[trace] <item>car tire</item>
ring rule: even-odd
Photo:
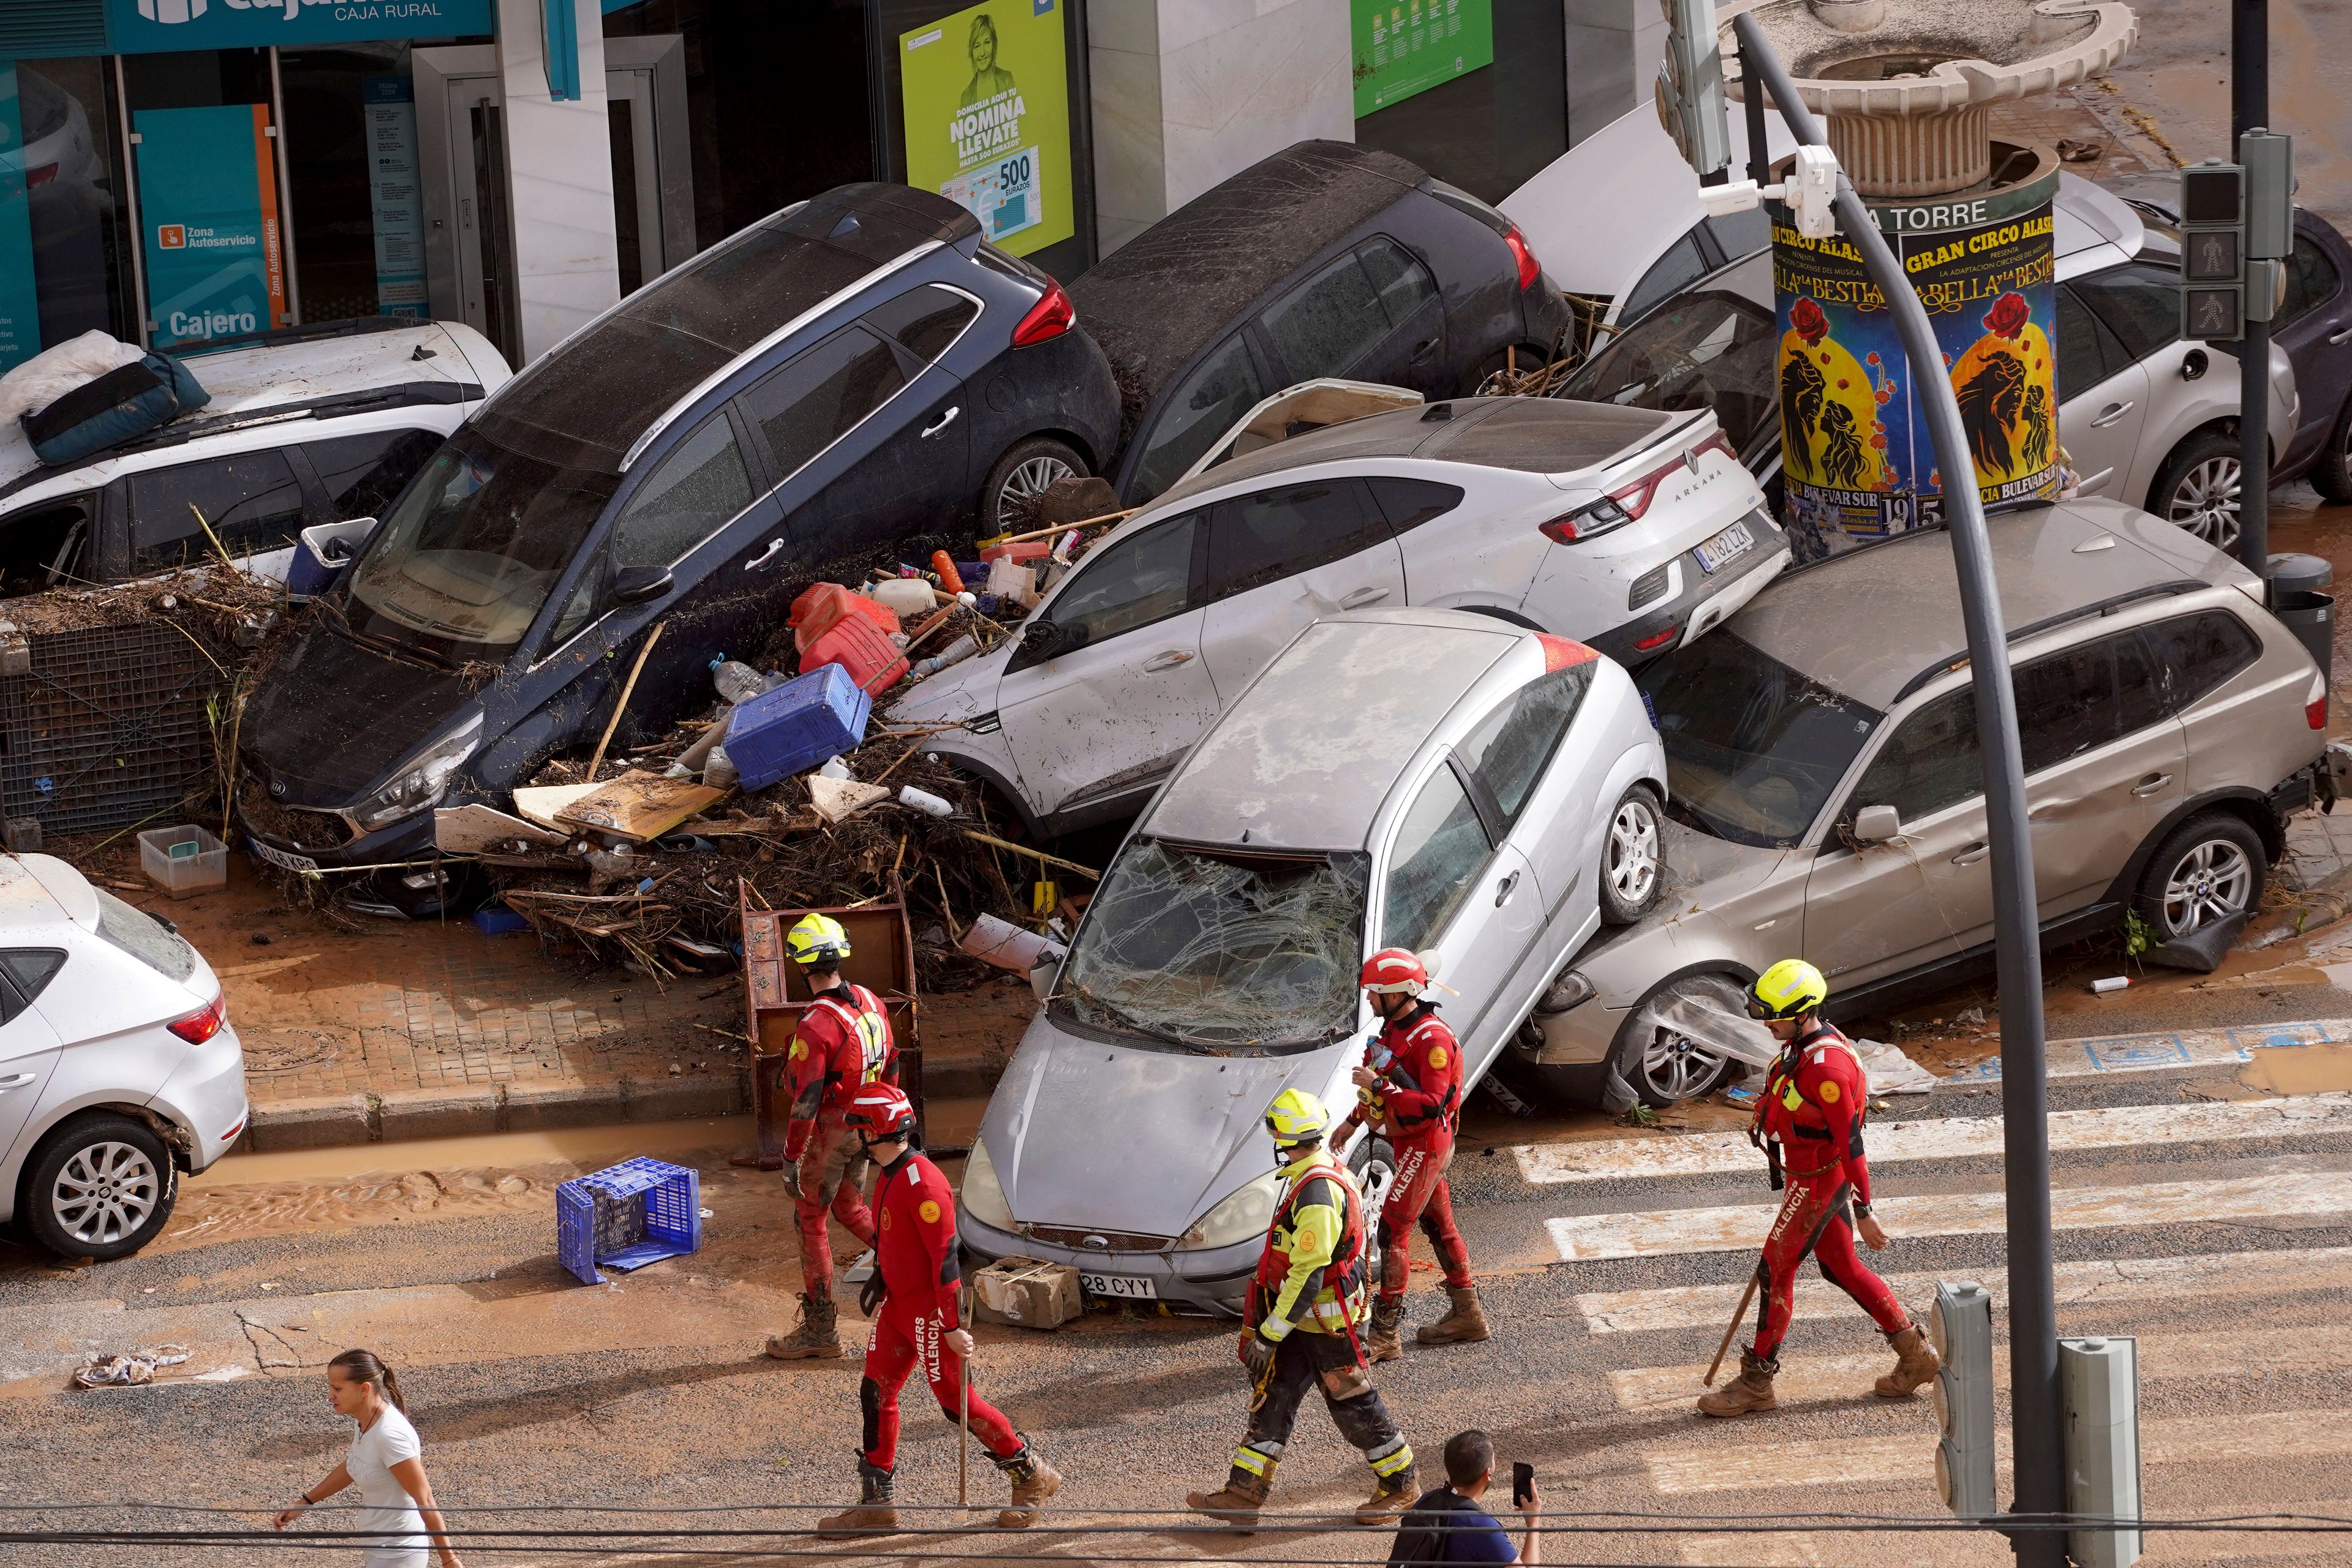
[[[1015,443],[997,459],[982,489],[979,511],[981,537],[985,538],[1024,522],[1033,526],[1036,501],[1047,486],[1063,478],[1090,478],[1091,470],[1083,458],[1066,443],[1049,437],[1031,437]]]
[[[2225,552],[2235,547],[2240,531],[2239,492],[2241,475],[2240,447],[2237,437],[2209,429],[2190,436],[2167,458],[2150,492],[2147,510]]]
[[[1656,793],[1647,784],[1636,783],[1620,797],[1606,825],[1598,870],[1599,910],[1604,925],[1622,926],[1634,923],[1654,910],[1663,896],[1665,868],[1663,858],[1663,813]]]
[[[115,1113],[96,1113],[73,1119],[49,1135],[27,1163],[16,1213],[32,1240],[63,1258],[101,1260],[121,1258],[141,1249],[167,1225],[176,1201],[177,1167],[163,1142],[146,1123]]]
[[[1379,1215],[1396,1172],[1395,1155],[1388,1139],[1368,1130],[1349,1155],[1347,1164],[1361,1194],[1366,1236],[1363,1266],[1366,1281],[1378,1283],[1382,1254],[1379,1233]]]
[[[1612,1064],[1615,1072],[1643,1104],[1660,1109],[1709,1093],[1735,1072],[1734,1059],[1674,1029],[1661,1016],[1669,1005],[1683,999],[1700,1001],[1738,1014],[1745,1012],[1746,988],[1727,973],[1701,973],[1671,982],[1654,990],[1620,1026]]]
[[[2135,913],[2150,928],[2151,940],[2159,944],[2193,932],[2216,921],[2256,910],[2267,878],[2267,856],[2259,834],[2237,815],[2214,811],[2199,816],[2168,835],[2148,862],[2134,901]]]
[[[2309,476],[2314,488],[2327,500],[2337,503],[2352,503],[2352,397],[2348,397],[2333,425],[2326,445]]]

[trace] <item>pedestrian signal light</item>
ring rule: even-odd
[[[1725,86],[1714,0],[1659,0],[1669,29],[1654,92],[1661,121],[1693,170],[1704,178],[1727,167],[1730,158]]]
[[[2060,1339],[2059,1365],[2066,1475],[2065,1509],[2070,1515],[2137,1524],[2141,1509],[2136,1341],[2128,1337]],[[2141,1532],[2137,1527],[2069,1531],[2066,1553],[2079,1568],[2127,1568],[2141,1556]]]
[[[1934,1386],[1933,1399],[1940,1433],[1935,1466],[1938,1490],[1946,1505],[1961,1519],[1987,1519],[1999,1510],[1995,1484],[1993,1372],[1990,1296],[1980,1284],[1939,1282],[1927,1329],[1940,1363]]]
[[[2242,341],[2246,319],[2247,244],[2246,170],[2239,164],[2210,161],[2182,170],[2180,178],[2182,336],[2212,343]]]

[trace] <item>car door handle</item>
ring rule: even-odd
[[[1950,863],[1955,866],[1971,866],[1986,858],[1990,853],[1989,845],[1982,841],[1969,846],[1951,857]]]
[[[2331,334],[2326,341],[2331,345],[2341,345],[2352,340],[2352,326],[2344,326]]]
[[[961,411],[960,405],[950,407],[939,419],[936,423],[922,430],[920,434],[922,438],[930,438],[946,429],[959,416]]]
[[[1141,667],[1146,672],[1160,672],[1177,668],[1189,662],[1195,657],[1192,651],[1183,649],[1169,649],[1161,652],[1146,660]]]
[[[1425,358],[1439,346],[1441,340],[1435,336],[1413,347],[1410,356],[1411,363],[1417,363]]]
[[[1376,603],[1389,596],[1390,589],[1384,586],[1368,585],[1352,590],[1339,599],[1339,604],[1343,610],[1350,610]]]
[[[34,1081],[35,1074],[25,1072],[0,1077],[0,1090],[26,1086]]]
[[[2119,421],[2136,406],[2136,400],[2128,400],[2119,404],[2112,405],[2090,423],[2094,428],[2105,428]]]
[[[2146,798],[2160,793],[2172,780],[2172,775],[2159,773],[2148,775],[2131,790],[2135,797]]]
[[[1511,897],[1520,879],[1520,872],[1514,870],[1499,883],[1495,903],[1496,908],[1501,908]]]
[[[756,558],[746,563],[743,569],[748,572],[758,570],[765,566],[784,546],[784,540],[781,538],[772,540],[767,550]]]

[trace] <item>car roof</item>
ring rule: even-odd
[[[1139,834],[1194,843],[1298,850],[1362,850],[1383,803],[1433,731],[1498,660],[1534,634],[1486,617],[1451,611],[1361,611],[1316,622],[1274,659],[1197,746],[1146,813]]]
[[[1561,474],[1594,468],[1654,439],[1664,428],[1689,418],[1689,415],[1562,399],[1525,397],[1463,398],[1364,416],[1295,437],[1227,461],[1171,489],[1154,502],[1154,510],[1207,489],[1327,461],[1406,458],[1469,464],[1537,474]],[[1431,417],[1442,406],[1450,416],[1442,419]]]
[[[1139,416],[1196,353],[1240,324],[1255,302],[1339,238],[1426,182],[1425,172],[1402,157],[1349,143],[1306,140],[1241,171],[1150,226],[1068,285],[1080,323],[1111,358],[1129,416]]]
[[[0,930],[55,926],[73,917],[72,905],[88,904],[94,915],[96,900],[86,879],[69,866],[51,856],[37,855],[0,855]]]
[[[1885,710],[1917,685],[1921,676],[1965,656],[1966,643],[1950,533],[1940,526],[1895,537],[1785,574],[1727,622],[1725,628],[1757,650],[1869,707]],[[2116,501],[2084,500],[1996,515],[1986,521],[2004,620],[2012,640],[2026,630],[2122,600],[2176,588],[2252,582],[2242,567],[2174,525]]]

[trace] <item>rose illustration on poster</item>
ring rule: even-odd
[[[1063,0],[990,0],[899,37],[908,184],[940,193],[974,214],[989,241],[1013,254],[1024,256],[1075,234],[1068,132],[1069,121]]]
[[[2002,490],[2021,479],[2030,484],[2051,469],[2055,453],[2054,363],[2047,333],[2034,320],[2025,294],[2011,290],[2000,295],[1981,319],[1982,334],[1955,358],[1949,373],[1981,487]]]

